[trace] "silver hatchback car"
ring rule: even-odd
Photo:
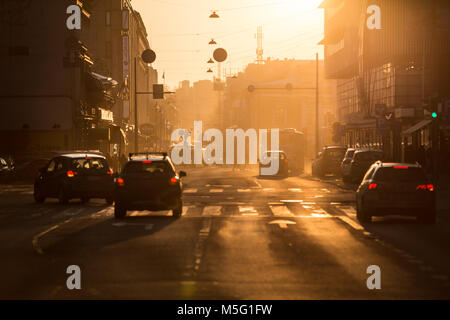
[[[423,223],[432,224],[436,222],[436,210],[434,186],[428,181],[424,172],[419,164],[389,163],[384,163],[378,160],[369,168],[357,190],[356,195],[357,218],[362,222],[371,222],[372,216],[402,215],[411,216],[415,216]]]

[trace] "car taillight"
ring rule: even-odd
[[[434,186],[431,184],[427,184],[429,185],[418,185],[416,189],[417,190],[423,190],[434,191]]]
[[[112,169],[109,169],[107,172],[108,175],[113,175],[114,173]]]
[[[408,169],[408,167],[406,166],[394,166],[394,169]]]
[[[145,160],[147,161],[142,161],[142,163],[147,164],[149,164],[153,162],[149,160]]]
[[[67,172],[67,177],[71,178],[75,176],[76,174],[77,176],[77,172],[74,172],[70,170],[68,171]]]
[[[179,180],[179,179],[176,175],[174,178],[173,176],[170,180],[170,184],[173,186],[177,185],[177,184]]]
[[[369,190],[373,190],[377,189],[378,185],[374,183],[371,183],[369,186]]]
[[[116,182],[117,182],[117,185],[121,187],[125,186],[125,183],[123,178],[118,178]]]
[[[288,160],[286,159],[283,161],[286,163],[288,163]]]

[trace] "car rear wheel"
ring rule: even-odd
[[[65,188],[61,186],[58,193],[58,199],[60,204],[68,204],[69,200],[69,199],[65,190],[63,189]]]
[[[371,223],[372,221],[372,216],[370,213],[370,211],[366,206],[363,200],[359,201],[361,202],[357,202],[357,219],[362,223]]]
[[[121,203],[117,202],[116,201],[115,206],[114,215],[116,219],[122,219],[126,216],[127,210]]]
[[[44,202],[46,198],[41,188],[36,184],[34,186],[34,198],[36,203],[42,203]]]
[[[174,217],[181,217],[182,213],[182,207],[183,209],[182,201],[181,199],[177,199],[176,202],[176,206],[172,211]]]

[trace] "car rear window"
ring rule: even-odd
[[[359,152],[355,154],[354,159],[358,161],[372,161],[383,160],[383,153],[379,152]]]
[[[346,152],[346,150],[344,149],[328,149],[330,150],[326,150],[326,155],[331,158],[338,159],[343,159]]]
[[[105,159],[101,158],[92,158],[88,157],[86,158],[82,158],[72,159],[72,167],[74,170],[81,171],[101,171],[108,170],[109,168]]]
[[[398,181],[405,182],[422,181],[426,181],[426,176],[421,168],[413,167],[409,167],[406,169],[397,169],[393,167],[387,167],[383,168],[379,168],[375,174],[374,179],[381,181]]]
[[[124,168],[123,172],[124,174],[137,173],[142,173],[160,175],[169,174],[174,172],[171,167],[167,162],[163,161],[131,161],[133,162],[128,162]]]

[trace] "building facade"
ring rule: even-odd
[[[449,72],[449,1],[387,0],[370,1],[326,0],[320,5],[324,10],[325,35],[323,41],[325,56],[325,73],[328,78],[337,80],[338,109],[334,135],[341,143],[348,146],[370,146],[383,149],[387,160],[404,161],[415,161],[413,154],[420,150],[431,148],[434,127],[439,126],[435,145],[438,149],[447,150],[445,107],[449,102],[449,83],[445,80]],[[368,8],[375,4],[380,10],[381,29],[369,29],[366,23],[372,13],[368,13]],[[431,120],[428,110],[440,104],[442,113],[438,123]]]

